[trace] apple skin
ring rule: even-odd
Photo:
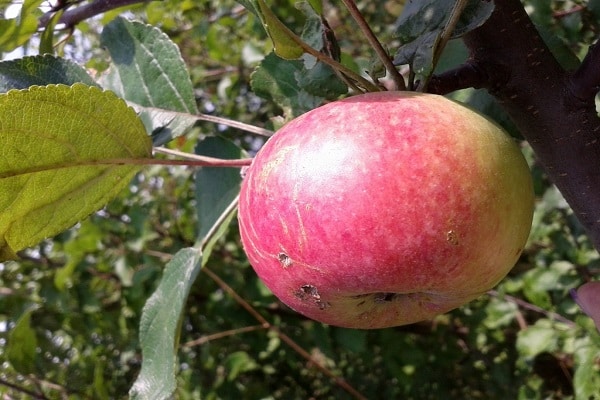
[[[577,290],[572,290],[571,293],[576,302],[585,313],[592,318],[599,332],[600,332],[600,281],[593,282],[588,282],[579,287]]]
[[[515,264],[528,238],[532,219],[534,198],[531,176],[526,162],[517,145],[499,127],[476,112],[441,96],[408,92],[381,92],[359,95],[331,103],[306,113],[287,124],[268,140],[248,168],[241,188],[238,219],[243,246],[251,264],[266,286],[286,305],[309,318],[332,325],[351,328],[370,329],[402,325],[429,319],[460,306],[484,293],[498,283]]]

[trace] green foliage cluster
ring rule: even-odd
[[[313,0],[298,7],[293,1],[165,1],[133,6],[128,12],[140,22],[132,22],[113,11],[78,25],[79,38],[86,37],[90,47],[80,47],[76,35],[54,49],[59,56],[33,56],[0,63],[0,92],[15,91],[0,95],[0,256],[6,261],[14,250],[21,259],[0,264],[0,394],[6,398],[77,399],[151,398],[212,399],[297,399],[394,398],[419,399],[600,399],[600,338],[591,320],[580,312],[568,292],[600,272],[600,259],[557,190],[550,183],[525,142],[522,147],[531,165],[538,199],[531,236],[521,259],[507,278],[488,295],[430,322],[375,331],[358,331],[327,326],[307,320],[279,303],[255,276],[242,251],[234,217],[235,201],[241,178],[239,169],[149,165],[149,144],[223,159],[239,159],[255,152],[265,140],[264,133],[303,112],[344,94],[347,86],[329,66],[303,50],[284,33],[286,28],[321,51],[328,48],[322,14],[338,37],[339,50],[330,55],[351,71],[367,71],[370,77],[381,78],[381,67],[343,7]],[[562,63],[576,63],[599,30],[600,1],[528,1],[524,3]],[[0,51],[7,52],[32,45],[42,2],[25,0],[20,19],[0,20]],[[366,1],[357,4],[382,42],[394,53],[405,25],[395,26],[405,2],[389,0],[379,7]],[[32,190],[27,202],[8,202],[6,188],[14,188],[15,166],[33,165],[52,176],[38,175],[39,182],[19,181],[19,191]],[[100,164],[104,178],[128,179],[139,170],[129,184],[96,184],[97,200],[81,195],[76,177],[97,172]],[[513,129],[489,95],[468,90],[453,94]],[[71,198],[56,208],[65,218],[53,219],[35,214],[40,194],[56,193],[56,184]],[[461,62],[466,54],[458,41],[451,41],[437,64],[438,71]],[[424,71],[435,68],[433,61],[414,49],[401,55],[406,63]],[[12,240],[10,218],[33,222],[23,243]],[[63,112],[35,105],[39,96],[87,116],[68,119]],[[57,235],[33,246],[50,232],[32,229],[47,222]],[[12,107],[25,97],[21,121]],[[236,121],[264,129],[249,134]],[[8,148],[19,148],[21,158],[8,159]],[[132,152],[119,146],[114,140],[138,146]],[[10,132],[26,129],[31,134],[16,138]],[[49,32],[44,40],[55,43],[60,35]],[[137,116],[114,94],[130,103]],[[9,206],[21,211],[19,215],[5,211]],[[114,198],[97,212],[108,197]]]

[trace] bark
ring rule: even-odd
[[[594,99],[600,87],[600,49],[598,44],[591,46],[586,57],[576,71],[566,71],[560,66],[542,40],[519,0],[496,0],[495,10],[490,18],[484,25],[465,36],[464,41],[470,52],[470,60],[462,67],[437,77],[431,83],[429,89],[437,93],[445,93],[464,87],[486,88],[508,113],[522,134],[530,144],[548,175],[561,192],[588,233],[596,249],[600,249],[600,119],[596,110]]]

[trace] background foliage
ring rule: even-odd
[[[341,399],[354,397],[424,399],[495,399],[600,398],[600,338],[591,320],[582,314],[569,295],[569,290],[600,274],[600,260],[559,193],[547,180],[526,143],[522,143],[535,179],[537,202],[532,232],[527,248],[513,271],[495,290],[456,311],[416,325],[373,331],[357,331],[326,326],[306,319],[282,306],[256,278],[240,247],[235,219],[228,218],[229,230],[218,240],[195,281],[186,282],[187,297],[178,346],[176,398],[187,399],[200,398]],[[165,274],[165,265],[177,251],[194,245],[212,218],[201,205],[208,201],[204,187],[217,188],[216,181],[239,182],[238,170],[218,178],[202,169],[171,167],[145,167],[125,191],[101,210],[67,231],[21,254],[21,261],[0,263],[0,393],[6,398],[125,398],[141,370],[140,329],[142,310]],[[286,75],[272,77],[282,67],[281,60],[269,54],[273,47],[258,19],[234,1],[166,1],[130,7],[124,15],[157,27],[176,43],[188,68],[195,104],[186,103],[181,110],[217,115],[269,129],[339,93],[316,93],[294,81],[299,90],[289,93],[271,84],[297,76],[300,67],[288,62]],[[525,6],[564,65],[582,56],[599,32],[600,1],[527,1]],[[80,33],[67,38],[53,50],[59,55],[83,64],[99,77],[113,59],[110,34],[123,29],[118,10],[77,25]],[[235,158],[254,153],[265,139],[219,123],[195,122],[185,135],[170,143],[178,149]],[[325,3],[324,13],[340,42],[341,60],[353,68],[375,74],[380,69],[371,50],[341,5]],[[0,20],[0,49],[6,54],[14,49],[35,54],[45,38],[35,34],[41,1],[25,1],[19,32],[13,19]],[[395,24],[404,2],[392,1],[357,3],[380,40],[393,52],[398,47]],[[279,0],[268,3],[291,30],[301,34],[311,16],[290,1]],[[511,125],[485,93],[467,89],[453,95],[492,116],[516,135]],[[466,55],[460,42],[450,42],[438,67],[443,70],[462,61]],[[171,139],[170,132],[160,131],[154,143]],[[101,82],[106,87],[118,87],[110,75]],[[161,43],[162,34],[156,29],[150,41]],[[5,12],[13,2],[0,2]],[[51,39],[56,43],[65,33],[58,33]],[[156,121],[150,113],[144,123]]]

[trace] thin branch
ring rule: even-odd
[[[342,0],[342,1],[366,37],[372,47],[390,75],[395,85],[395,90],[406,90],[406,87],[404,79],[400,74],[394,65],[392,60],[375,35],[359,10],[353,0]]]
[[[58,23],[63,24],[68,27],[72,27],[80,22],[92,17],[114,9],[140,3],[145,3],[149,0],[94,0],[94,1],[70,10],[65,11]],[[38,24],[38,28],[45,28],[56,11],[57,10],[51,10],[40,17]]]
[[[226,337],[254,331],[267,329],[264,325],[255,325],[234,329],[228,330],[209,335],[206,335],[194,340],[182,344],[182,347],[189,347],[198,346],[206,343],[210,341],[221,339]]]
[[[238,121],[223,117],[199,113],[200,114],[193,114],[173,111],[154,107],[145,107],[129,101],[126,103],[133,108],[136,112],[149,111],[157,113],[163,113],[167,115],[178,116],[186,118],[195,119],[199,121],[204,121],[227,126],[251,133],[266,137],[271,137],[274,133],[273,131]]]
[[[430,80],[427,88],[427,92],[442,95],[450,93],[457,90],[468,88],[479,88],[484,87],[487,81],[487,78],[483,70],[479,68],[476,62],[469,61],[454,69],[450,70],[438,75],[433,75]]]
[[[276,326],[270,324],[262,315],[240,296],[226,283],[217,275],[206,267],[201,270],[206,273],[212,279],[226,292],[233,297],[235,301],[247,311],[265,328],[277,334],[280,339],[300,355],[308,361],[313,364],[322,372],[339,386],[345,390],[355,398],[361,400],[368,399],[355,389],[344,379],[337,376],[305,350],[292,339],[284,333]]]
[[[0,173],[0,179],[10,178],[35,173],[58,170],[67,168],[82,167],[107,166],[131,166],[135,165],[140,166],[151,165],[174,166],[203,167],[235,167],[240,168],[248,166],[252,163],[253,158],[231,159],[223,159],[201,156],[197,156],[197,160],[176,160],[152,158],[122,158],[114,159],[92,160],[70,161],[52,165],[43,165],[9,171]]]
[[[336,71],[345,75],[350,79],[354,80],[357,85],[368,91],[374,92],[382,90],[377,85],[364,78],[364,77],[334,59],[330,56],[322,53],[309,45],[299,36],[285,25],[269,7],[263,1],[259,1],[258,3],[261,13],[272,21],[278,30],[284,33],[288,39],[301,48],[303,52],[309,54],[332,68]],[[266,31],[270,34],[269,28],[263,19],[263,24]]]
[[[491,296],[511,302],[524,309],[545,315],[547,318],[562,322],[572,327],[577,326],[574,322],[566,318],[561,315],[554,312],[549,311],[523,300],[510,295],[505,294],[501,294],[495,290],[491,290],[486,292]]]
[[[572,8],[567,10],[557,11],[553,13],[553,18],[558,19],[583,11],[588,6],[581,5],[577,5],[572,7]]]
[[[211,163],[213,162],[219,165],[206,165],[209,166],[246,166],[249,158],[241,159],[223,159],[193,154],[163,147],[154,147],[153,150],[155,153],[159,153],[179,157],[188,160],[192,161],[196,161],[204,163]],[[228,165],[226,161],[230,161],[233,163]]]
[[[21,393],[30,397],[33,399],[42,400],[47,400],[48,398],[43,394],[34,392],[30,390],[17,385],[0,378],[0,385],[7,387],[17,392]]]

